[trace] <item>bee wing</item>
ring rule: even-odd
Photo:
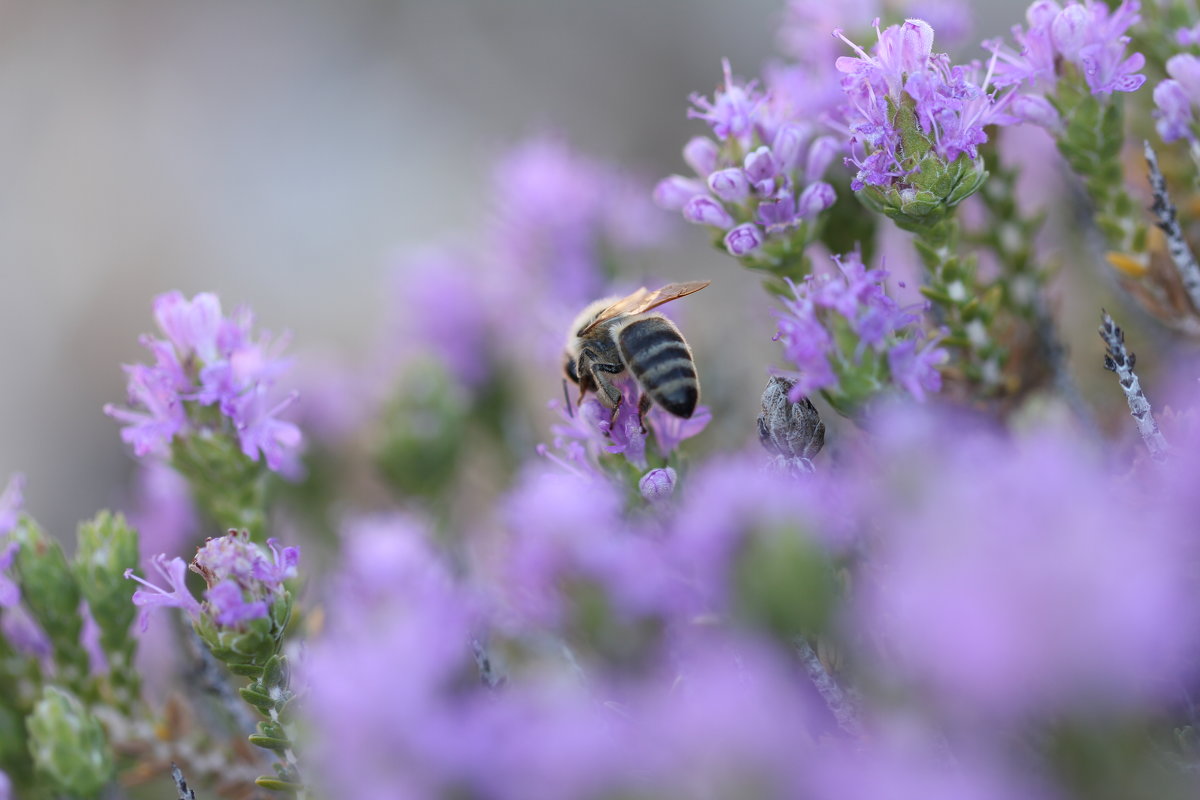
[[[643,287],[606,308],[591,322],[578,332],[577,336],[583,336],[598,325],[620,316],[638,314],[696,292],[709,285],[712,281],[692,281],[665,285],[656,291],[649,291]]]

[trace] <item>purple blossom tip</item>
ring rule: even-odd
[[[653,503],[661,503],[670,498],[676,485],[677,477],[675,470],[669,467],[650,470],[639,480],[639,490],[645,499]]]
[[[752,223],[745,223],[731,229],[725,236],[724,241],[727,250],[732,256],[739,257],[748,255],[759,249],[763,243],[763,238],[761,230],[758,226]]]

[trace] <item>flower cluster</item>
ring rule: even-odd
[[[684,147],[684,159],[695,172],[695,178],[674,175],[661,181],[654,191],[655,202],[669,210],[681,210],[687,221],[713,228],[729,253],[737,257],[779,256],[771,251],[788,246],[801,250],[811,236],[816,218],[836,200],[833,187],[822,179],[840,149],[834,137],[821,135],[814,124],[791,118],[785,106],[759,91],[756,82],[742,83],[734,80],[728,60],[724,64],[724,82],[711,99],[693,94],[689,117],[703,119],[709,124],[716,139],[696,136]],[[777,246],[760,253],[769,242]]]
[[[1050,127],[1057,124],[1057,113],[1045,98],[1069,68],[1081,75],[1091,93],[1098,95],[1137,91],[1147,78],[1139,72],[1146,63],[1142,53],[1126,54],[1129,29],[1140,20],[1140,1],[1125,0],[1114,10],[1101,1],[1070,2],[1063,6],[1053,0],[1035,0],[1026,11],[1027,28],[1013,26],[1013,37],[1018,46],[1016,50],[995,39],[984,44],[997,58],[994,81],[997,86],[1025,85],[1028,92],[1025,99],[1014,103],[1013,112],[1032,122]]]
[[[942,387],[938,368],[949,356],[937,343],[937,338],[923,341],[920,308],[901,308],[884,290],[885,270],[868,270],[857,253],[836,259],[837,271],[810,275],[793,287],[793,298],[781,298],[785,309],[777,312],[778,332],[775,338],[782,343],[785,356],[796,369],[780,373],[796,380],[788,396],[793,402],[820,390],[842,410],[854,410],[892,383],[919,400]]]
[[[126,366],[130,409],[107,404],[105,413],[126,424],[120,434],[139,457],[149,455],[168,456],[173,441],[184,436],[234,433],[245,456],[256,462],[261,456],[272,471],[293,470],[301,438],[299,428],[277,416],[296,399],[295,393],[276,403],[271,394],[275,381],[289,364],[278,355],[287,340],[253,335],[253,316],[246,308],[224,317],[218,297],[204,292],[189,300],[175,290],[155,298],[154,317],[164,338],[144,337],[141,343],[155,356],[153,365],[138,364]]]
[[[682,442],[701,433],[712,419],[711,409],[703,405],[698,406],[690,418],[685,419],[671,415],[655,403],[641,420],[638,415],[639,389],[633,378],[625,377],[613,382],[622,392],[623,400],[615,411],[606,408],[595,395],[589,395],[573,408],[556,399],[548,405],[560,415],[560,423],[552,426],[553,448],[544,444],[538,445],[538,452],[576,475],[600,478],[606,474],[604,465],[614,463],[606,454],[621,455],[623,462],[639,470],[646,471],[649,459],[666,463]],[[648,498],[660,498],[674,486],[674,479],[667,480],[664,471],[656,469],[642,477],[657,473],[643,493]],[[655,445],[648,455],[647,446],[651,437]]]
[[[164,553],[154,557],[151,563],[170,589],[165,589],[127,571],[126,576],[146,587],[133,592],[133,603],[142,609],[140,625],[145,630],[150,609],[157,607],[175,607],[184,610],[195,624],[208,617],[220,628],[241,629],[250,621],[267,617],[271,606],[286,593],[284,581],[296,577],[299,552],[297,547],[280,548],[276,539],[269,539],[268,550],[252,542],[246,531],[230,530],[226,536],[208,539],[191,563],[190,569],[203,577],[207,586],[203,604],[194,598],[185,583],[188,566],[181,557],[168,559]]]
[[[1153,96],[1156,107],[1157,129],[1163,140],[1169,142],[1185,138],[1195,147],[1200,141],[1200,129],[1197,125],[1196,107],[1200,105],[1200,58],[1190,54],[1177,54],[1167,61],[1166,68],[1170,77],[1160,82],[1154,89]]]
[[[952,65],[947,54],[933,52],[934,29],[923,20],[913,19],[877,32],[878,41],[870,54],[846,38],[842,38],[858,55],[837,60],[846,99],[842,112],[850,138],[851,155],[849,160],[858,170],[851,187],[857,192],[866,187],[903,187],[901,206],[913,217],[929,213],[939,205],[954,207],[977,189],[983,178],[982,168],[955,167],[955,162],[977,162],[979,146],[987,141],[986,126],[1012,122],[1005,109],[1009,98],[989,89],[990,73],[981,75],[981,65]]]

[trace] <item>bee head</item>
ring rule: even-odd
[[[577,368],[577,362],[570,352],[566,352],[564,362],[564,371],[567,377],[575,384],[579,384],[579,378]]]

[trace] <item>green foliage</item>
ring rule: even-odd
[[[786,527],[758,532],[751,536],[737,562],[734,582],[735,604],[738,616],[764,629],[784,641],[791,641],[796,635],[813,636],[825,631],[838,596],[838,582],[834,563],[823,547],[797,528]]]
[[[38,773],[47,777],[57,791],[75,797],[96,797],[114,774],[114,757],[100,723],[72,693],[54,686],[46,686],[32,713],[26,720],[29,737],[29,748]]]

